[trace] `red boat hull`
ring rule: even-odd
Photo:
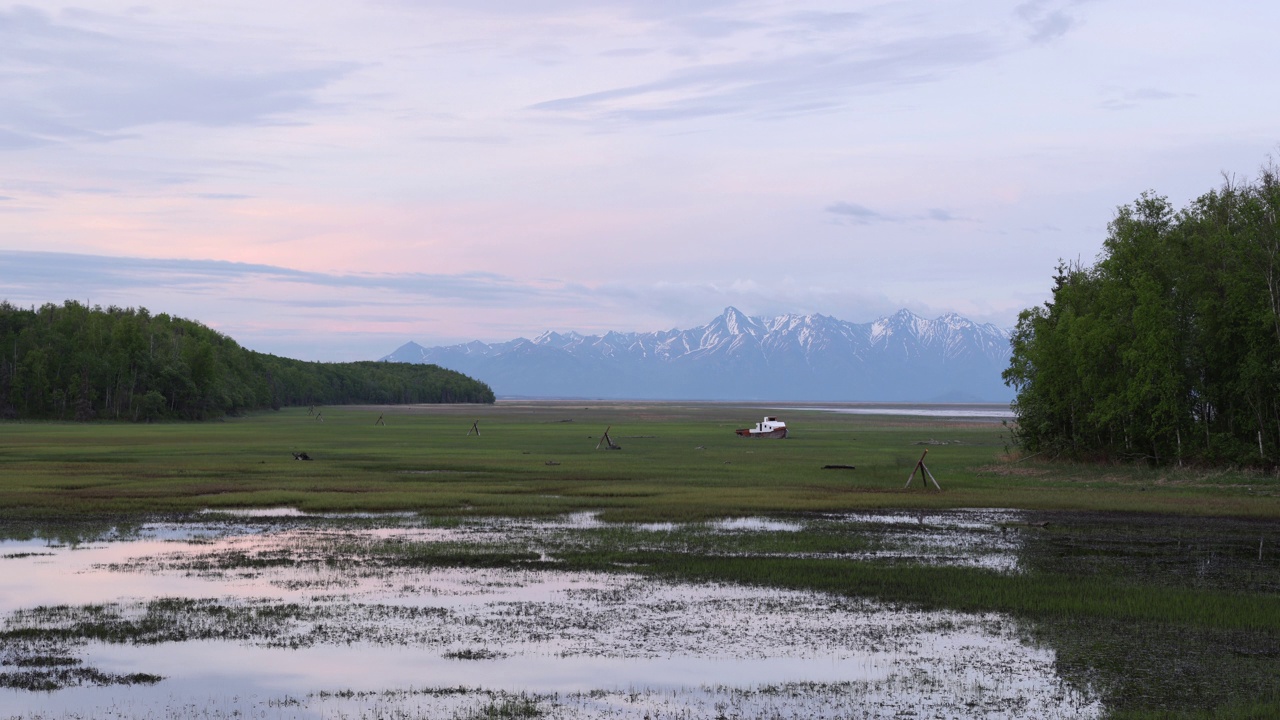
[[[736,429],[736,434],[741,437],[758,438],[783,439],[787,437],[787,429],[784,427],[765,432],[758,432],[753,429]]]

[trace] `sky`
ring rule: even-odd
[[[753,316],[818,313],[863,323],[904,308],[930,318],[950,312],[1009,328],[1021,310],[1046,300],[1058,259],[1094,261],[1117,208],[1152,190],[1180,207],[1230,177],[1247,179],[1280,150],[1279,4],[1223,0],[876,2],[673,0],[218,0],[169,2],[41,0],[38,5],[0,4],[0,298],[24,307],[66,301],[133,307],[195,319],[256,350],[310,360],[375,360],[410,340],[426,345],[535,336],[544,331],[647,331],[703,325],[731,305]]]

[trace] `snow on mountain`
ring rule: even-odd
[[[504,343],[472,343],[427,349],[411,341],[382,359],[386,361],[432,363],[476,377],[490,384],[499,395],[661,399],[864,401],[1010,400],[1013,394],[999,378],[1009,359],[1009,333],[993,325],[976,323],[953,313],[929,321],[905,309],[870,323],[856,324],[817,314],[754,318],[731,307],[703,327],[645,333],[611,331],[600,336],[546,331],[531,341],[521,337]]]

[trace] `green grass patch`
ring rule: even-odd
[[[463,513],[537,517],[581,510],[603,510],[608,519],[646,521],[887,508],[984,507],[1280,517],[1280,479],[1248,472],[1049,463],[1033,458],[1017,462],[1007,456],[1008,431],[999,424],[777,410],[768,407],[671,403],[595,404],[566,402],[376,408],[324,407],[324,422],[317,422],[302,409],[263,413],[221,422],[153,424],[81,423],[0,423],[0,505],[26,516],[48,512],[78,515],[197,511],[206,507],[260,507],[287,504],[314,511],[415,511],[435,515]],[[740,439],[732,432],[766,411],[788,419],[793,437],[780,441]],[[945,490],[904,489],[908,474],[923,451]],[[606,426],[622,450],[595,450]],[[823,470],[829,464],[855,465],[857,470]],[[294,451],[306,451],[313,461],[294,461]],[[477,419],[483,435],[466,434]],[[388,425],[373,425],[381,413]]]

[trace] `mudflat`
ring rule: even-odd
[[[1264,717],[1280,708],[1280,563],[1276,477],[1247,471],[1072,464],[1015,455],[998,416],[853,413],[747,405],[567,402],[385,408],[323,408],[323,421],[299,408],[207,424],[7,424],[0,426],[0,717],[180,717],[198,710],[210,717],[891,717],[905,711],[952,717]],[[741,439],[732,432],[767,413],[788,421],[791,438]],[[906,480],[922,456],[943,490]],[[606,428],[619,450],[596,449]]]

